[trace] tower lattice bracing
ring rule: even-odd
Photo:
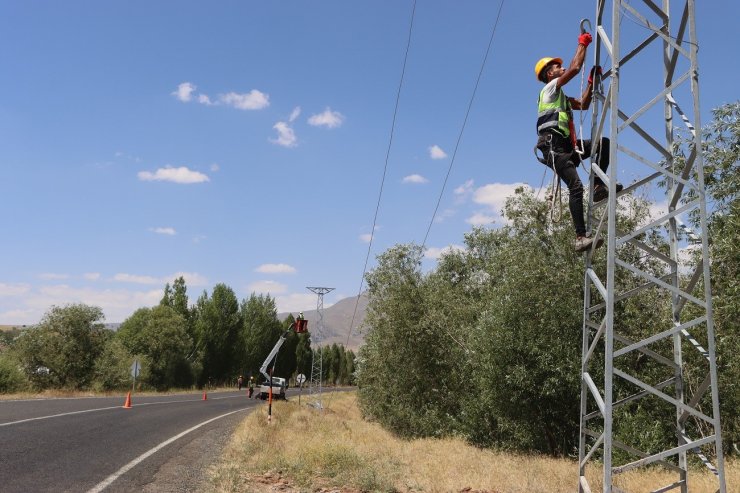
[[[591,174],[600,176],[611,192],[606,203],[590,207],[589,222],[593,234],[605,239],[606,263],[601,250],[594,258],[587,254],[585,275],[579,451],[579,492],[628,492],[626,472],[649,465],[663,468],[669,481],[649,486],[653,492],[688,492],[688,478],[702,463],[711,470],[719,492],[726,493],[721,435],[707,236],[707,218],[701,138],[695,9],[694,0],[597,0],[593,50],[596,64],[603,66],[603,80],[596,84],[591,132],[595,143],[601,137],[610,138],[610,168],[605,176],[594,163]],[[653,203],[650,218],[630,218],[630,206],[641,197]],[[651,313],[651,326],[639,325],[637,313]],[[617,195],[617,178],[630,183]]]
[[[323,307],[323,299],[325,294],[331,292],[335,288],[323,287],[306,287],[311,291],[317,294],[317,319],[316,330],[311,332],[312,358],[312,363],[309,393],[313,397],[312,401],[317,408],[322,409],[323,351],[321,346],[324,336]]]

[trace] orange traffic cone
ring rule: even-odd
[[[207,394],[205,390],[204,390],[202,399],[203,401],[207,400]]]
[[[127,396],[124,403],[123,408],[127,408],[128,409],[132,408],[131,399],[131,392],[128,392]]]

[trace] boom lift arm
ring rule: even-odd
[[[270,381],[270,375],[267,371],[267,368],[274,359],[290,332],[294,331],[297,333],[302,333],[307,331],[307,325],[306,320],[299,319],[291,324],[289,328],[283,333],[265,360],[260,369],[260,373],[264,376],[266,380]]]
[[[293,330],[295,324],[291,324],[291,325],[281,336],[263,363],[260,369],[260,373],[264,376],[267,381],[270,381],[270,376],[267,372],[267,368],[269,364],[273,361],[281,347],[282,346],[291,330]]]

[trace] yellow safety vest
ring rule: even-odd
[[[538,100],[538,109],[537,132],[539,136],[546,130],[551,130],[556,132],[566,138],[570,136],[570,130],[569,126],[572,119],[572,112],[571,105],[562,88],[559,88],[557,98],[552,103],[543,103],[543,95],[544,89],[543,87]]]

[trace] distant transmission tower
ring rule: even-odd
[[[603,135],[611,139],[608,177],[593,163],[591,168],[608,186],[610,194],[606,207],[590,207],[595,235],[606,238],[606,269],[593,266],[590,253],[586,260],[582,357],[579,459],[579,493],[591,493],[586,468],[603,469],[603,492],[626,492],[621,474],[650,464],[676,475],[668,485],[648,485],[653,492],[688,491],[689,452],[706,465],[716,478],[717,492],[726,493],[720,422],[714,330],[710,285],[706,201],[703,170],[694,0],[596,1],[595,64],[604,66],[603,84],[595,89],[592,137],[595,144]],[[668,192],[658,216],[629,227],[617,218],[617,171],[627,170],[637,178],[618,195],[641,193],[654,200],[656,191]],[[643,451],[635,439],[656,430],[670,430],[674,438],[668,443],[658,443]],[[636,326],[629,310],[650,310],[655,324],[648,327]],[[662,249],[650,240],[665,237],[670,248]],[[692,230],[686,225],[689,216],[697,219],[699,230]],[[630,95],[621,101],[621,91]]]
[[[322,404],[322,389],[323,367],[323,352],[321,346],[324,335],[323,312],[323,299],[325,294],[330,292],[336,288],[322,287],[306,287],[311,291],[317,294],[317,322],[315,332],[311,332],[311,344],[316,347],[312,352],[312,366],[309,393],[314,399],[315,406],[319,409],[323,409]]]

